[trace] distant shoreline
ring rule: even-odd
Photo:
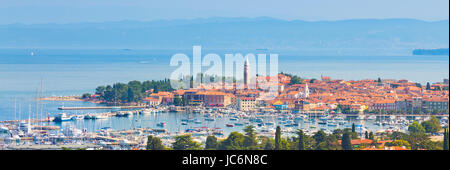
[[[449,49],[447,48],[441,48],[439,49],[417,49],[413,50],[413,55],[449,55]]]

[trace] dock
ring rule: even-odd
[[[59,107],[58,110],[83,110],[100,109],[132,109],[141,108],[145,108],[145,106],[105,106],[89,107],[66,107],[62,106],[64,107]]]

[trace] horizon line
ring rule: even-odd
[[[414,18],[363,18],[343,19],[329,20],[331,19],[319,20],[297,19],[285,19],[274,17],[263,16],[255,17],[227,17],[216,16],[212,17],[207,17],[185,18],[161,19],[146,20],[132,19],[109,20],[101,21],[91,21],[69,22],[53,22],[31,23],[18,22],[10,23],[4,23],[0,24],[1,25],[47,25],[56,24],[60,25],[71,24],[88,24],[103,23],[126,22],[143,22],[141,23],[150,22],[163,22],[186,21],[204,20],[223,19],[247,19],[256,20],[260,19],[273,20],[289,22],[308,22],[312,23],[319,22],[336,22],[351,21],[374,20],[381,20],[379,21],[388,20],[411,20],[432,23],[440,22],[449,21],[449,19],[434,20],[426,20]]]

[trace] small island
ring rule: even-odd
[[[417,49],[413,50],[413,55],[449,55],[449,49],[447,48],[441,48],[439,49]]]

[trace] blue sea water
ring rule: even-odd
[[[169,67],[170,57],[177,53],[184,53],[192,57],[192,50],[91,50],[21,49],[1,49],[0,54],[0,120],[10,120],[16,118],[27,118],[29,110],[33,113],[35,109],[35,102],[36,90],[41,88],[41,79],[45,96],[78,95],[87,92],[93,93],[96,86],[135,80],[158,80],[166,78],[178,67]],[[223,57],[225,53],[279,53],[279,71],[297,74],[305,78],[318,78],[322,75],[329,76],[334,79],[356,80],[365,79],[376,79],[380,77],[384,79],[406,79],[420,83],[433,82],[440,82],[445,78],[449,78],[449,56],[415,56],[407,54],[400,56],[371,56],[370,54],[362,56],[348,56],[342,55],[330,56],[310,55],[289,51],[219,50],[204,50],[202,55],[213,52],[217,53]],[[56,108],[62,105],[69,106],[93,106],[98,104],[83,102],[44,101],[44,113],[49,113],[51,116],[59,112]],[[81,111],[68,111],[73,114],[81,113]],[[101,110],[94,110],[88,112],[101,112]],[[14,99],[16,99],[16,107],[14,107]]]

